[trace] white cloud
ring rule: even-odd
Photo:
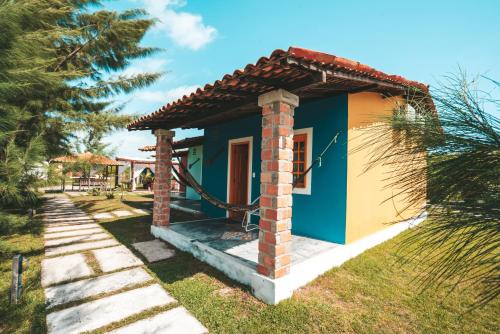
[[[193,92],[201,86],[195,85],[184,85],[175,88],[164,91],[154,90],[156,91],[143,91],[135,93],[135,98],[139,100],[150,102],[160,102],[164,104],[174,101],[180,98],[184,95],[188,95]]]
[[[155,58],[151,58],[147,59],[143,59],[136,63],[126,68],[122,73],[127,76],[131,76],[147,72],[161,72],[165,70],[165,65],[171,61],[167,59]]]
[[[179,8],[184,6],[187,2],[179,0],[144,0],[145,7],[148,12],[159,21],[156,25],[156,29],[167,33],[170,38],[178,45],[189,48],[193,50],[198,50],[215,39],[217,31],[214,27],[204,24],[202,16],[186,12],[178,11]]]

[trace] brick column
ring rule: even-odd
[[[257,269],[260,274],[273,278],[279,278],[289,273],[291,261],[291,236],[293,161],[293,138],[294,108],[298,106],[298,97],[287,91],[280,89],[259,96],[258,103],[262,110],[261,178],[261,182],[259,248],[258,264]]]
[[[170,222],[170,193],[172,173],[172,150],[168,142],[171,141],[176,132],[162,129],[157,129],[154,133],[157,139],[156,150],[155,173],[155,177],[153,189],[154,194],[153,217],[153,224],[156,226],[168,226]]]

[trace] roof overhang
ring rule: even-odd
[[[155,164],[155,159],[146,159],[130,157],[116,157],[115,160],[124,162],[142,164]]]
[[[183,140],[174,141],[173,146],[174,150],[184,149],[196,146],[202,145],[204,141],[204,136],[199,136],[195,137],[190,137],[182,139]],[[137,149],[140,151],[147,152],[151,152],[156,151],[156,145],[148,145]]]
[[[151,114],[142,117],[128,125],[128,130],[146,130],[182,128],[202,128],[213,124],[260,113],[257,101],[259,95],[279,88],[287,90],[299,96],[302,102],[344,93],[354,93],[366,91],[376,92],[386,96],[416,96],[428,97],[428,87],[424,84],[408,80],[396,75],[390,75],[354,61],[332,55],[300,48],[290,47],[288,51],[278,50],[274,51],[269,58],[265,57],[260,58],[255,65],[250,63],[242,70],[236,70],[232,75],[228,74],[213,84],[209,84],[193,93],[163,107]],[[429,96],[429,103],[433,104]]]
[[[86,163],[95,165],[114,166],[120,166],[124,164],[116,160],[111,159],[105,156],[98,155],[88,152],[77,154],[67,156],[63,156],[51,159],[48,163],[66,163],[70,164],[79,163]]]

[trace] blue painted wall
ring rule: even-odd
[[[313,127],[313,139],[312,158],[315,159],[328,144],[334,135],[340,131],[338,143],[330,148],[323,158],[322,167],[315,167],[312,174],[311,195],[293,194],[293,203],[292,233],[338,243],[345,243],[347,168],[347,95],[343,94],[321,100],[305,103],[295,109],[295,129]],[[205,128],[205,142],[203,146],[203,186],[211,193],[222,199],[227,200],[227,176],[228,140],[242,137],[253,136],[253,155],[252,168],[256,177],[252,179],[252,200],[258,197],[260,193],[260,158],[261,118],[259,114],[251,117]],[[225,216],[225,211],[214,207],[203,200],[202,209],[210,216],[216,217]]]
[[[198,183],[202,184],[202,176],[203,154],[203,150],[202,145],[198,145],[200,146],[190,147],[188,151],[188,159],[187,163],[188,165],[188,169],[190,173],[195,179]],[[190,187],[187,187],[186,192],[186,198],[194,200],[200,200],[201,196],[194,190]]]
[[[260,159],[261,137],[261,117],[257,115],[251,117],[229,122],[214,126],[208,127],[204,129],[203,159],[203,187],[210,193],[214,195],[218,198],[227,201],[227,184],[228,162],[228,140],[253,136],[253,151],[252,172],[255,173],[255,178],[252,178],[252,201],[260,195],[260,172],[261,168]],[[225,210],[217,208],[203,200],[202,203],[202,211],[213,217],[221,217],[226,215]]]

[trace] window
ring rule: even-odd
[[[311,169],[302,179],[301,177],[304,172],[311,166],[312,160],[313,127],[308,128],[298,129],[294,130],[293,162],[293,169],[292,173],[293,177],[293,182],[299,180],[293,191],[294,194],[311,195],[311,183],[313,171]]]
[[[293,181],[298,183],[294,186],[297,188],[306,188],[306,177],[301,178],[302,174],[304,173],[307,168],[306,163],[307,139],[307,134],[294,134],[293,159]]]

